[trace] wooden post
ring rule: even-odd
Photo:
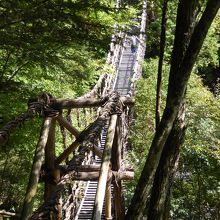
[[[56,182],[60,181],[54,171],[55,165],[55,131],[56,123],[55,119],[52,119],[51,124],[51,125],[47,142],[45,149],[45,168],[46,172],[51,172],[52,174],[49,181],[47,179],[45,182],[44,201],[46,202],[50,197],[56,185]]]
[[[106,185],[105,201],[105,218],[106,220],[110,220],[112,219],[111,206],[111,183],[112,177],[111,179],[110,174],[109,176],[108,174],[109,178]]]
[[[113,140],[112,159],[112,170],[114,171],[118,171],[120,170],[121,162],[122,141],[122,130],[121,132],[122,124],[122,119],[120,116],[117,121],[117,125],[115,133],[114,142]],[[113,183],[114,189],[114,194],[115,200],[114,204],[115,214],[116,220],[121,220],[125,219],[125,207],[123,193],[122,188],[122,184],[120,179],[114,179]]]
[[[117,119],[117,115],[112,115],[110,119],[109,127],[108,129],[105,147],[103,154],[101,169],[99,179],[95,201],[95,202],[92,219],[95,220],[101,220],[102,211],[105,193],[106,186],[109,168],[111,156],[111,152],[113,140],[115,132],[115,130]]]
[[[36,149],[33,163],[32,168],[29,179],[29,181],[25,197],[22,211],[21,216],[21,220],[27,220],[30,216],[32,212],[32,206],[34,201],[34,197],[36,193],[39,179],[40,172],[44,156],[44,150],[47,142],[49,131],[50,126],[51,122],[51,118],[45,118],[42,128],[41,133]]]

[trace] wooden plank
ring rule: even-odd
[[[31,216],[34,199],[37,189],[37,187],[39,179],[41,167],[42,165],[45,152],[44,152],[48,137],[50,127],[51,123],[51,118],[45,118],[41,131],[41,134],[37,145],[33,162],[32,169],[30,174],[28,186],[27,188],[25,197],[22,211],[21,216],[21,220],[27,220]]]

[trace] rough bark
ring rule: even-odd
[[[170,196],[170,190],[173,180],[174,172],[175,174],[176,165],[178,162],[180,148],[183,142],[185,134],[185,110],[184,106],[182,106],[177,118],[175,121],[172,129],[165,144],[160,160],[155,176],[152,190],[150,199],[147,205],[148,214],[147,215],[148,219],[160,220],[164,220],[168,217],[165,217],[167,212],[170,210],[166,210],[167,206],[166,201],[168,201]]]
[[[147,200],[149,199],[150,193],[156,170],[158,166],[162,151],[172,128],[173,124],[183,100],[189,78],[194,64],[208,30],[219,8],[220,4],[220,0],[209,0],[206,8],[200,20],[194,30],[190,39],[187,39],[185,30],[191,30],[192,20],[195,12],[193,10],[197,1],[187,0],[181,0],[178,9],[176,28],[174,50],[173,50],[170,74],[167,99],[165,110],[162,119],[154,137],[145,165],[138,183],[135,192],[128,210],[126,219],[129,220],[147,218],[144,215],[144,211],[146,207]],[[175,47],[180,46],[180,49]],[[179,26],[182,24],[183,22],[183,26]]]
[[[37,189],[38,182],[39,180],[40,172],[44,156],[44,150],[46,145],[49,132],[49,130],[51,122],[51,118],[46,118],[44,121],[41,132],[40,138],[37,145],[35,155],[33,162],[32,169],[30,174],[29,181],[25,197],[22,211],[21,215],[21,219],[24,220],[28,219],[30,216],[32,212],[32,208],[34,200],[34,197],[36,193]]]
[[[155,120],[155,124],[157,129],[160,121],[160,109],[161,95],[162,77],[162,70],[163,64],[164,52],[166,41],[166,31],[167,13],[167,9],[168,1],[170,0],[164,0],[162,12],[161,30],[160,41],[160,51],[158,67],[157,83],[156,96],[156,105]]]

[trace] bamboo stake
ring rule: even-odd
[[[105,147],[103,154],[101,169],[99,179],[95,201],[94,209],[93,211],[93,215],[92,219],[95,220],[101,220],[101,217],[104,199],[106,186],[107,179],[111,156],[111,152],[113,140],[115,132],[115,130],[117,119],[117,115],[112,115],[110,121],[109,127],[108,129]]]
[[[26,195],[24,201],[21,217],[21,220],[26,220],[31,216],[32,210],[32,206],[34,201],[34,197],[36,193],[39,179],[40,172],[43,160],[44,154],[44,149],[46,145],[48,137],[50,125],[51,123],[51,118],[45,118],[41,131],[41,134],[37,145],[33,162],[32,168],[29,179],[29,183],[27,188]]]

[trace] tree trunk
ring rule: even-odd
[[[176,165],[178,162],[179,155],[179,151],[184,139],[185,133],[185,109],[183,104],[176,120],[175,121],[171,133],[170,133],[163,150],[161,157],[155,176],[149,204],[147,204],[148,210],[148,219],[160,220],[164,220],[167,218],[166,215],[169,210],[165,210],[170,206],[165,202],[169,201],[170,193],[170,189],[172,184],[173,178],[175,171]]]
[[[156,107],[155,118],[155,122],[156,128],[158,128],[160,120],[160,110],[161,94],[162,76],[162,70],[163,64],[164,52],[166,40],[166,31],[167,13],[167,5],[169,0],[164,0],[162,12],[161,32],[160,39],[160,53],[158,67],[157,85],[156,98]]]
[[[187,32],[190,36],[190,31],[194,22],[194,16],[197,0],[181,0],[178,8],[176,28],[175,38],[171,66],[166,105],[163,116],[152,142],[146,162],[128,210],[126,220],[141,219],[147,219],[145,211],[148,199],[149,199],[153,181],[158,166],[162,151],[173,126],[173,123],[178,113],[180,106],[182,105],[186,88],[193,66],[209,28],[220,6],[220,0],[209,0],[205,10],[200,20],[195,28],[191,37],[186,35]]]

